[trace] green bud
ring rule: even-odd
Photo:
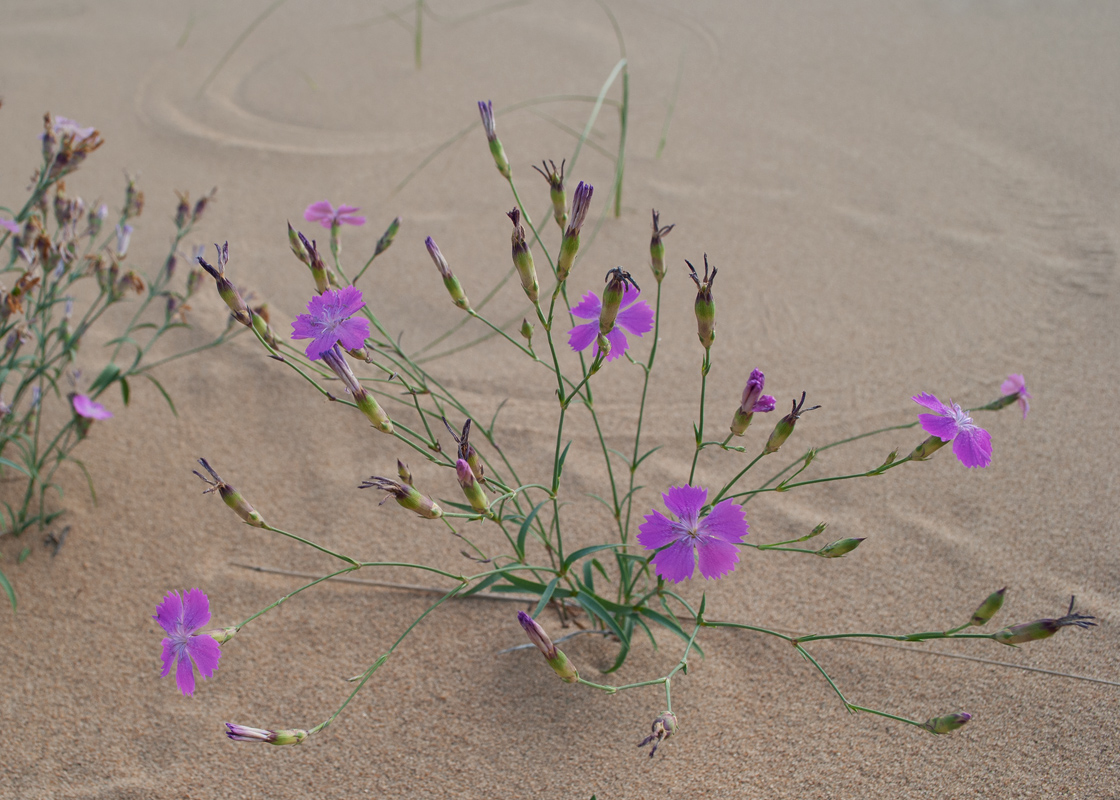
[[[705,349],[710,349],[714,341],[715,319],[715,305],[711,289],[717,270],[712,268],[709,276],[709,267],[706,253],[704,257],[705,272],[702,280],[691,263],[686,260],[690,270],[690,276],[696,284],[698,291],[694,307],[699,338]]]
[[[529,323],[527,319],[523,319],[522,325],[520,329],[520,333],[530,344],[534,331],[534,326]]]
[[[817,555],[827,558],[839,558],[849,553],[857,548],[864,538],[846,538],[831,543],[816,551]]]
[[[230,640],[235,636],[239,629],[236,627],[227,627],[227,628],[211,630],[205,633],[216,640],[219,645],[222,645]]]
[[[512,237],[512,258],[524,291],[532,303],[537,304],[539,296],[539,288],[532,254],[527,244],[524,229],[520,223],[520,208],[515,208],[507,213],[514,225]]]
[[[938,437],[931,435],[922,443],[914,449],[910,456],[910,461],[924,461],[929,459],[933,454],[947,443]]]
[[[425,518],[432,519],[439,519],[443,513],[440,507],[409,484],[377,476],[373,476],[360,484],[358,488],[374,488],[383,490],[388,492],[385,499],[393,497],[400,506],[412,511]]]
[[[210,477],[208,478],[197,471],[193,473],[210,486],[204,493],[218,492],[223,502],[237,514],[244,522],[255,527],[263,528],[267,526],[263,518],[242,496],[235,488],[224,482],[212,468],[205,459],[199,459],[199,464],[206,470]]]
[[[298,233],[293,228],[289,221],[288,226],[288,235],[290,247],[292,251],[300,261],[310,268],[311,260],[303,241]]]
[[[363,390],[353,395],[358,408],[379,431],[389,434],[393,433],[394,427],[392,421],[379,404],[373,395],[363,389]]]
[[[470,304],[457,277],[453,274],[446,259],[432,238],[428,237],[425,242],[429,254],[441,275],[445,286],[451,298],[456,306],[465,310],[470,310]]]
[[[401,480],[409,486],[413,486],[413,478],[408,466],[399,459],[397,460],[398,474]]]
[[[566,193],[564,187],[564,160],[558,170],[552,161],[542,161],[542,167],[533,167],[549,182],[550,192],[550,197],[553,207],[554,219],[563,232],[568,220]]]
[[[764,449],[764,454],[770,454],[778,451],[793,432],[797,421],[803,413],[820,408],[819,405],[808,408],[803,407],[807,393],[803,392],[800,401],[793,400],[791,413],[782,418],[777,424]]]
[[[637,287],[630,275],[619,266],[607,272],[607,284],[603,292],[599,325],[600,336],[605,337],[612,331],[628,284]]]
[[[988,596],[977,608],[971,618],[969,624],[973,626],[982,626],[988,622],[1001,608],[1003,604],[1007,587],[1004,587]]]
[[[930,719],[920,726],[932,734],[947,734],[962,727],[971,720],[972,715],[966,712],[957,713]]]
[[[578,253],[580,241],[580,236],[578,232],[573,234],[566,233],[562,240],[560,252],[557,261],[557,276],[558,282],[562,282],[566,280],[570,274],[576,254]]]
[[[303,245],[310,260],[306,262],[310,269],[316,285],[316,291],[321,295],[329,288],[331,283],[326,266],[317,250],[316,243],[307,239],[302,233],[296,233]]]
[[[653,231],[650,244],[651,267],[656,281],[660,284],[666,274],[664,259],[665,250],[662,238],[672,230],[675,225],[670,225],[662,227],[659,224],[659,212],[653,209],[652,213],[653,225]]]
[[[401,225],[402,219],[398,215],[390,224],[378,241],[375,248],[374,257],[376,257],[388,249],[391,245]]]
[[[1093,616],[1073,612],[1075,598],[1071,597],[1069,609],[1066,615],[1058,619],[1051,619],[1047,618],[1007,627],[997,632],[993,638],[998,642],[1009,645],[1014,645],[1048,638],[1064,627],[1071,626],[1086,628],[1096,625]]]
[[[528,614],[522,611],[518,615],[519,622],[530,640],[544,656],[548,664],[565,683],[575,683],[578,679],[578,672],[567,658],[565,654],[556,647],[541,626]]]
[[[466,498],[474,510],[485,514],[489,514],[489,503],[484,490],[476,478],[470,465],[465,459],[459,458],[456,465],[456,475]]]
[[[503,147],[499,139],[495,138],[489,142],[489,148],[498,169],[502,176],[509,179],[511,175],[511,169]]]

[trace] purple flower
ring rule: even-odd
[[[75,145],[90,137],[97,132],[95,127],[84,127],[75,121],[61,116],[53,119],[52,133],[57,137],[69,135],[73,135],[73,142]],[[45,133],[41,133],[37,136],[42,141],[45,137]]]
[[[0,218],[0,227],[8,231],[14,235],[19,235],[22,231],[22,226],[13,220],[8,220]]]
[[[75,394],[72,398],[72,404],[75,411],[79,416],[89,419],[100,420],[112,418],[113,414],[101,404],[82,394]]]
[[[486,138],[491,142],[497,140],[495,122],[492,105],[492,101],[479,101],[477,103]]]
[[[638,300],[640,292],[632,286],[627,286],[614,326],[606,337],[610,344],[610,351],[604,360],[611,361],[620,357],[627,349],[629,344],[622,328],[639,337],[653,328],[654,312],[645,301]],[[593,292],[588,292],[572,310],[573,315],[582,319],[588,319],[593,321],[573,327],[569,332],[569,344],[573,350],[582,351],[595,342],[595,356],[600,352],[597,342],[600,327],[599,322],[602,306],[601,298]]]
[[[911,399],[936,413],[932,414],[919,414],[920,425],[929,435],[938,437],[944,442],[953,441],[953,451],[965,467],[986,467],[991,461],[992,446],[990,433],[975,425],[973,421],[961,407],[950,400],[948,407],[931,394],[923,393]]]
[[[348,319],[366,305],[361,291],[351,286],[340,289],[329,289],[320,296],[313,297],[308,304],[308,314],[300,314],[293,323],[292,339],[314,339],[305,351],[311,360],[317,360],[338,341],[346,350],[362,348],[369,333],[369,322],[364,318]]]
[[[737,546],[748,532],[749,527],[741,506],[728,499],[717,504],[706,517],[700,518],[699,513],[707,498],[707,490],[702,487],[672,487],[662,496],[666,506],[678,519],[672,519],[655,510],[645,517],[646,522],[639,527],[638,542],[647,549],[658,551],[650,558],[659,576],[675,583],[691,578],[698,558],[700,572],[707,579],[716,579],[732,571],[739,559]]]
[[[745,386],[742,397],[740,409],[745,414],[757,412],[762,413],[773,411],[775,405],[775,397],[761,394],[764,387],[765,376],[759,369],[753,369]]]
[[[356,226],[364,225],[366,221],[365,217],[353,213],[361,210],[357,207],[346,205],[340,205],[336,210],[327,200],[310,204],[303,214],[306,221],[318,221],[325,228],[329,229],[343,223]]]
[[[1000,390],[1004,396],[1014,394],[1018,394],[1017,402],[1022,411],[1022,415],[1024,420],[1029,410],[1029,400],[1032,396],[1026,388],[1024,376],[1020,374],[1011,374],[1001,385]]]
[[[221,651],[216,640],[209,635],[196,633],[210,621],[208,597],[201,589],[193,588],[181,595],[175,591],[169,592],[157,608],[157,613],[153,617],[170,636],[162,640],[163,650],[162,657],[164,666],[160,677],[167,677],[174,663],[178,688],[185,695],[193,694],[195,683],[192,661],[203,678],[210,678],[217,669]]]
[[[117,255],[122,258],[126,255],[130,242],[130,238],[133,231],[133,226],[126,224],[122,225],[118,224],[115,229],[117,244]]]

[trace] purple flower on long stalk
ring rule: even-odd
[[[919,414],[919,419],[922,429],[946,443],[952,440],[954,453],[965,467],[986,467],[991,461],[992,448],[990,433],[974,424],[972,418],[957,404],[950,400],[948,405],[943,404],[939,399],[927,392],[911,398],[917,403],[931,410],[935,414]]]
[[[356,287],[348,286],[341,289],[329,289],[319,296],[313,297],[308,304],[308,313],[299,315],[292,324],[293,330],[292,339],[312,339],[306,350],[307,357],[316,361],[338,341],[347,350],[361,348],[369,334],[369,322],[363,318],[349,318],[366,305],[361,292]]]
[[[113,414],[103,405],[82,394],[75,394],[72,399],[72,404],[75,412],[82,417],[93,420],[101,420],[112,418]]]
[[[659,576],[677,584],[692,577],[697,561],[701,574],[707,579],[717,579],[734,570],[739,558],[737,546],[748,533],[748,524],[742,507],[729,499],[720,502],[704,518],[699,516],[708,495],[706,488],[687,486],[671,487],[662,496],[666,506],[676,519],[669,518],[656,510],[645,516],[646,522],[639,527],[638,541],[645,548],[656,551],[650,560]]]
[[[210,621],[209,603],[206,595],[201,589],[193,588],[182,594],[171,590],[157,608],[157,612],[153,617],[168,634],[162,641],[163,678],[168,675],[174,664],[178,688],[185,695],[193,694],[195,683],[193,667],[197,667],[202,678],[211,678],[217,668],[221,652],[218,642],[208,634],[199,634],[198,631]]]
[[[629,343],[622,328],[639,337],[653,328],[654,312],[646,302],[638,299],[641,292],[630,285],[625,291],[613,328],[606,336],[611,348],[604,360],[611,361],[620,357],[627,350]],[[588,292],[572,310],[573,316],[593,321],[573,327],[569,332],[569,344],[574,351],[582,351],[595,342],[595,357],[600,353],[597,341],[600,330],[599,320],[602,309],[602,300],[593,292]]]
[[[345,224],[359,226],[365,224],[366,218],[355,213],[361,208],[343,204],[335,209],[329,201],[324,200],[312,204],[307,207],[304,213],[305,220],[319,223],[325,228],[329,229],[336,225]]]
[[[1004,396],[1017,394],[1018,396],[1016,401],[1021,409],[1024,420],[1029,410],[1029,400],[1032,396],[1027,389],[1024,376],[1021,374],[1011,374],[1001,385],[1000,390]]]

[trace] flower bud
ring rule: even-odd
[[[709,277],[709,267],[706,253],[704,257],[705,273],[702,281],[691,263],[686,260],[690,270],[690,276],[696,284],[698,291],[694,307],[699,339],[707,351],[714,341],[715,317],[715,307],[711,289],[717,270],[713,267]]]
[[[1004,587],[988,596],[977,608],[971,618],[969,624],[973,626],[982,626],[988,622],[1001,608],[1003,604],[1007,587]]]
[[[666,711],[655,719],[651,727],[651,734],[644,739],[638,746],[643,747],[652,743],[653,746],[649,754],[650,759],[654,756],[661,743],[677,733],[679,729],[679,724],[677,718],[672,712]]]
[[[458,458],[456,465],[456,475],[464,494],[472,508],[480,513],[489,514],[489,504],[485,492],[480,484],[476,479],[469,463],[464,458]]]
[[[913,450],[910,456],[910,461],[923,461],[927,460],[939,449],[948,443],[937,436],[931,435],[922,443]]]
[[[948,715],[930,719],[920,726],[932,734],[947,734],[962,727],[969,722],[972,717],[971,713],[963,712]]]
[[[453,302],[456,306],[465,310],[470,310],[470,304],[457,277],[451,271],[447,261],[432,238],[428,237],[425,242],[429,254],[441,275],[446,288]]]
[[[218,254],[216,268],[199,256],[197,262],[215,279],[219,295],[231,311],[233,318],[247,327],[252,325],[251,313],[247,305],[234,285],[225,277],[224,270],[225,266],[228,261],[228,241],[221,247],[215,244]]]
[[[205,632],[210,636],[217,641],[218,644],[221,645],[231,640],[237,633],[239,629],[238,627],[228,627],[226,628],[212,630]]]
[[[397,461],[398,475],[403,482],[410,486],[413,486],[413,478],[408,466],[399,459]]]
[[[378,241],[376,245],[373,257],[375,258],[390,247],[401,225],[402,219],[398,215],[390,224]]]
[[[557,279],[560,284],[569,277],[580,243],[580,233],[586,218],[593,192],[593,186],[580,181],[575,191],[572,202],[572,208],[568,226],[562,239],[560,253],[557,260]]]
[[[530,640],[544,656],[549,665],[565,683],[575,683],[578,679],[578,673],[568,660],[565,654],[556,647],[541,626],[527,613],[521,611],[517,613],[519,622]]]
[[[332,284],[325,264],[317,250],[316,241],[310,241],[301,233],[297,233],[298,237],[309,258],[307,264],[311,271],[316,285],[316,289],[319,294],[323,294]]]
[[[1014,645],[1048,638],[1064,627],[1071,626],[1086,628],[1096,625],[1094,616],[1074,613],[1073,609],[1075,597],[1071,597],[1069,609],[1066,615],[1058,619],[1052,619],[1046,618],[1027,623],[1010,626],[999,631],[992,637],[998,642],[1009,645]]]
[[[439,519],[443,513],[440,507],[409,484],[403,483],[387,478],[372,476],[367,480],[362,482],[358,488],[375,488],[389,492],[381,502],[384,503],[391,495],[399,505],[429,519]]]
[[[499,171],[505,178],[509,179],[511,174],[510,166],[502,145],[496,134],[495,123],[491,101],[483,102],[479,101],[478,106],[489,148]]]
[[[524,228],[520,223],[520,211],[518,207],[506,213],[513,223],[514,229],[511,239],[512,243],[512,258],[524,291],[532,303],[537,304],[539,297],[539,288],[532,254],[526,241]]]
[[[257,333],[266,343],[270,347],[274,350],[279,350],[281,344],[268,323],[267,306],[263,304],[252,312],[252,324],[253,328]]]
[[[668,225],[663,227],[659,226],[659,212],[653,209],[652,213],[653,225],[653,231],[650,244],[651,268],[656,280],[660,285],[666,273],[664,259],[665,248],[662,240],[676,225]]]
[[[803,413],[820,408],[819,405],[808,408],[804,408],[806,393],[803,392],[800,401],[794,400],[791,412],[780,420],[771,435],[764,450],[764,454],[770,454],[778,451],[794,430],[797,421]]]
[[[600,336],[605,337],[612,331],[628,284],[638,289],[637,285],[628,273],[619,266],[607,272],[606,278],[606,286],[603,293],[599,323]]]
[[[310,268],[312,263],[306,246],[305,246],[303,237],[294,230],[289,221],[288,226],[288,237],[290,247],[295,256],[303,263]]]
[[[385,433],[392,433],[394,429],[392,421],[373,396],[360,383],[342,354],[340,348],[338,344],[323,353],[322,359],[343,383],[353,398],[357,407],[377,429]]]
[[[772,411],[775,406],[775,399],[771,396],[762,394],[765,380],[764,374],[759,369],[753,369],[744,389],[740,406],[735,412],[730,429],[733,435],[740,436],[744,434],[752,419],[755,412],[764,413]]]
[[[217,187],[213,187],[209,193],[201,197],[196,203],[192,212],[191,221],[192,224],[198,223],[203,216],[210,202],[212,202],[218,190]]]
[[[279,746],[286,745],[300,744],[308,737],[309,731],[297,729],[274,731],[254,728],[225,722],[227,729],[226,734],[229,739],[237,741],[257,741]]]
[[[846,538],[831,543],[816,551],[817,555],[827,558],[839,558],[856,549],[865,538]]]
[[[189,198],[189,193],[183,192],[176,191],[179,200],[174,220],[175,227],[180,230],[185,227],[190,218],[191,208]]]
[[[531,344],[532,337],[534,332],[534,326],[529,323],[527,319],[524,319],[520,330],[521,335]]]
[[[549,182],[550,190],[550,197],[553,207],[554,218],[561,230],[564,231],[568,219],[566,193],[564,187],[564,160],[558,171],[555,165],[551,160],[547,162],[542,161],[542,167],[533,167]]]
[[[204,491],[204,494],[217,491],[224,503],[249,525],[260,528],[268,527],[263,518],[242,496],[235,488],[224,482],[212,468],[205,459],[199,459],[199,464],[209,473],[210,479],[195,470],[194,474],[204,481],[210,488]]]

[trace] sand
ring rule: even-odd
[[[1119,687],[1019,667],[1120,682],[1116,621],[1120,612],[1115,369],[1120,365],[1117,264],[1120,7],[1112,3],[647,3],[611,1],[629,56],[631,105],[621,217],[606,217],[571,279],[574,292],[596,291],[606,268],[625,264],[652,297],[647,249],[650,208],[670,224],[662,335],[647,425],[648,441],[667,445],[647,462],[638,509],[687,476],[701,356],[683,258],[717,265],[718,334],[708,389],[710,426],[723,431],[750,368],[761,367],[781,406],[803,390],[824,407],[803,419],[781,458],[864,430],[913,421],[920,390],[974,405],[994,399],[1007,373],[1023,372],[1035,399],[1025,422],[1013,408],[978,418],[992,433],[996,458],[986,470],[965,470],[947,451],[879,478],[765,496],[747,507],[754,538],[776,542],[828,520],[831,535],[868,537],[857,552],[841,560],[749,551],[732,577],[683,589],[694,600],[706,589],[710,616],[800,631],[914,631],[957,625],[990,590],[1010,587],[1001,624],[1059,615],[1072,595],[1101,625],[1013,650],[988,641],[908,647],[823,642],[812,650],[853,702],[919,718],[966,709],[975,718],[963,731],[941,738],[872,715],[851,716],[790,646],[755,634],[709,631],[673,692],[682,732],[651,761],[635,747],[664,703],[655,687],[611,697],[559,683],[534,652],[496,653],[523,640],[511,603],[463,600],[440,609],[409,638],[330,729],[298,748],[228,742],[221,724],[310,728],[338,707],[349,685],[431,600],[421,594],[353,585],[322,585],[248,627],[224,649],[219,672],[188,699],[158,677],[160,631],[150,616],[165,591],[199,586],[209,594],[216,625],[232,624],[300,585],[297,578],[241,570],[239,563],[323,574],[329,559],[243,525],[190,474],[204,455],[273,522],[358,556],[468,568],[451,536],[355,487],[408,454],[352,411],[326,402],[247,339],[161,371],[180,416],[144,386],[78,450],[97,480],[94,507],[77,472],[66,474],[69,538],[53,558],[36,533],[0,540],[0,558],[22,601],[17,615],[0,612],[1,798],[510,797],[1008,798],[1120,796]],[[0,33],[0,187],[5,204],[18,202],[36,157],[41,114],[47,110],[99,127],[108,143],[69,185],[72,193],[116,199],[123,169],[139,174],[148,198],[129,262],[160,263],[177,189],[221,191],[192,244],[229,240],[234,281],[270,302],[278,331],[305,307],[312,282],[288,250],[283,225],[321,198],[360,205],[371,223],[345,234],[343,259],[362,260],[395,214],[406,220],[397,241],[362,282],[385,325],[416,349],[458,320],[422,247],[424,236],[435,236],[472,298],[481,298],[508,267],[510,197],[476,128],[395,189],[437,146],[476,121],[476,99],[503,107],[552,94],[596,95],[620,56],[604,11],[592,2],[512,4],[479,16],[485,3],[437,4],[424,22],[423,69],[415,69],[412,34],[367,3],[287,3],[262,22],[201,92],[206,76],[266,4],[83,2],[4,3]],[[497,341],[426,364],[487,418],[508,397],[497,428],[508,454],[539,476],[550,458],[556,408],[546,374]],[[525,203],[544,220],[547,188],[530,164],[570,156],[591,104],[567,100],[503,114],[498,127]],[[572,453],[564,478],[573,544],[607,540],[611,519],[584,493],[602,491],[603,471],[586,413],[573,414]],[[598,375],[598,405],[611,443],[624,448],[635,417],[639,370],[617,362]],[[570,177],[597,185],[590,231],[608,199],[618,115],[606,106]],[[862,470],[919,439],[911,430],[821,454],[816,475]],[[616,682],[658,677],[680,658],[680,642],[663,634],[658,652],[639,640]],[[584,636],[566,648],[586,676],[610,665],[617,646]],[[191,345],[222,329],[224,309],[210,290],[193,303]],[[739,469],[745,456],[704,452],[698,476],[711,486]],[[434,495],[455,497],[448,473],[407,458]],[[515,285],[489,306],[502,323],[525,313]],[[662,153],[657,154],[679,70],[680,85]],[[748,432],[748,446],[760,447],[770,421]],[[92,340],[81,355],[92,366],[103,356]],[[461,345],[482,331],[473,324],[450,340]],[[416,582],[407,572],[362,576]]]

